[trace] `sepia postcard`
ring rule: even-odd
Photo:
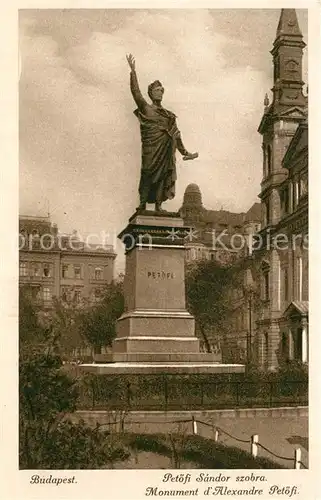
[[[2,387],[1,424],[2,472],[1,490],[3,499],[68,499],[140,500],[146,498],[241,498],[317,500],[321,442],[318,426],[320,376],[317,363],[320,350],[317,314],[319,291],[319,173],[320,5],[317,1],[251,2],[46,2],[22,2],[3,8],[0,50],[3,64],[1,146],[3,167],[1,184],[3,247],[1,266]]]

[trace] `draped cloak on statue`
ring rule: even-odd
[[[175,114],[165,109],[161,106],[147,103],[141,93],[138,83],[137,76],[135,71],[131,71],[130,80],[131,91],[134,99],[138,107],[134,112],[140,123],[141,138],[142,146],[142,156],[141,175],[139,187],[140,201],[146,203],[159,203],[175,197],[176,165],[175,152],[177,148],[183,155],[188,154],[182,142],[180,133],[177,127]]]
[[[176,116],[171,112],[162,108],[153,107],[152,112],[149,116],[145,115],[137,108],[134,112],[140,123],[142,147],[142,155],[141,178],[139,187],[139,191],[141,198],[145,198],[147,203],[151,203],[162,202],[175,197],[175,182],[177,178],[175,153],[177,146],[176,140],[181,136],[176,124]],[[151,108],[153,106],[147,105]]]

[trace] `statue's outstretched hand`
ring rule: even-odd
[[[127,55],[126,54],[126,58],[130,67],[132,71],[135,71],[135,59],[133,55],[131,54]]]
[[[198,158],[198,156],[199,156],[197,152],[195,153],[188,153],[187,155],[183,156],[183,159],[184,161],[191,160]]]

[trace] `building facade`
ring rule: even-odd
[[[191,237],[187,236],[186,241],[186,261],[189,269],[195,265],[201,260],[213,260],[222,265],[234,266],[236,278],[234,283],[239,285],[222,291],[226,296],[223,300],[230,304],[228,316],[224,324],[214,325],[206,331],[207,340],[213,350],[219,352],[225,362],[244,362],[246,356],[249,331],[249,322],[254,322],[249,317],[249,309],[245,307],[246,295],[246,288],[240,282],[241,276],[249,254],[250,243],[261,228],[261,202],[254,203],[247,212],[236,213],[224,210],[209,210],[203,206],[200,188],[195,184],[189,184],[185,190],[183,202],[180,212],[186,226],[192,227]],[[203,336],[199,334],[201,341]]]
[[[244,354],[244,360],[257,364],[261,369],[273,370],[285,362],[292,360],[302,363],[308,363],[309,276],[308,259],[308,108],[307,96],[303,94],[302,67],[303,50],[305,46],[294,9],[282,9],[272,52],[274,72],[273,98],[270,105],[267,95],[264,102],[264,113],[258,130],[262,137],[262,177],[260,197],[262,206],[261,230],[254,236],[252,248],[237,263],[236,271],[239,275],[239,287],[229,291],[234,308],[234,330]]]
[[[282,9],[272,52],[274,73],[273,86],[273,97],[271,105],[266,98],[264,113],[258,130],[262,137],[263,165],[263,176],[260,195],[263,215],[260,243],[255,253],[255,263],[256,273],[260,272],[261,296],[262,306],[256,320],[255,352],[258,365],[271,370],[284,361],[295,360],[304,363],[308,361],[308,123],[307,96],[303,94],[302,67],[303,50],[305,46],[298,22],[295,9]]]
[[[114,263],[116,255],[112,247],[92,245],[87,244],[79,239],[76,232],[70,235],[63,235],[59,233],[56,225],[52,224],[49,217],[19,216],[19,286],[28,286],[35,300],[45,308],[50,308],[54,297],[59,298],[66,302],[80,303],[84,300],[94,301],[99,299],[99,295],[104,286],[112,282],[114,275]]]
[[[181,212],[185,223],[198,229],[199,240],[195,239],[187,245],[187,260],[206,258],[232,263],[235,270],[235,283],[232,289],[226,291],[231,308],[225,327],[225,354],[223,361],[239,361],[253,363],[265,370],[273,370],[285,362],[292,360],[303,363],[308,363],[309,276],[308,259],[308,97],[303,93],[302,68],[303,50],[305,46],[298,22],[295,9],[282,9],[271,54],[273,59],[273,95],[271,104],[266,94],[264,102],[264,111],[258,130],[262,137],[262,179],[259,197],[261,202],[253,205],[247,214],[235,214],[224,211],[210,211],[203,207],[199,189],[195,184],[187,187]],[[226,230],[225,244],[229,250],[213,248],[212,230],[217,231]],[[237,251],[231,244],[235,233],[243,234],[245,246]]]
[[[182,207],[180,209],[180,214],[184,221],[185,225],[194,228],[190,235],[186,239],[186,262],[198,261],[203,259],[214,260],[223,263],[227,263],[231,262],[243,254],[246,250],[249,237],[258,232],[261,227],[261,203],[254,203],[250,209],[246,212],[236,213],[224,210],[214,210],[206,209],[203,205],[201,192],[199,186],[195,184],[189,184],[185,190]]]

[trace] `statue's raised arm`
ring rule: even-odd
[[[140,124],[142,151],[141,175],[139,187],[140,202],[138,210],[145,211],[147,203],[155,204],[156,213],[162,211],[161,205],[165,201],[175,196],[176,169],[176,149],[180,152],[184,160],[192,160],[198,157],[198,153],[189,153],[182,141],[181,134],[177,126],[175,114],[161,105],[164,93],[164,87],[158,79],[149,84],[147,92],[152,103],[147,102],[141,94],[136,73],[135,62],[133,55],[129,53],[126,57],[131,70],[130,77],[130,85],[132,94],[138,108],[134,112]]]
[[[131,70],[130,77],[130,84],[131,92],[133,96],[134,100],[140,111],[144,111],[147,105],[147,103],[142,94],[140,90],[135,66],[135,60],[133,55],[131,54],[125,56],[128,62],[129,66]]]

